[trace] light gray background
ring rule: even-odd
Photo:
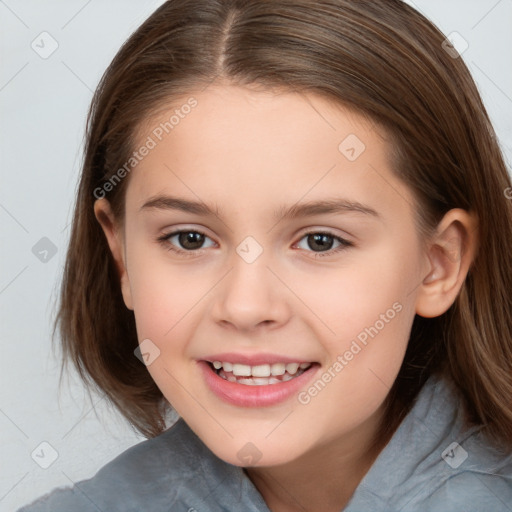
[[[0,231],[1,249],[0,300],[2,356],[0,360],[0,511],[11,511],[58,486],[67,486],[91,476],[101,467],[131,445],[143,440],[95,394],[91,403],[76,375],[64,380],[60,395],[58,390],[59,359],[51,352],[50,327],[54,317],[54,305],[68,238],[72,204],[80,163],[86,112],[94,90],[103,72],[123,42],[143,20],[161,4],[163,0],[54,0],[42,2],[34,0],[0,0],[0,174]],[[470,45],[463,55],[480,89],[508,161],[512,162],[512,0],[415,0],[410,2],[431,19],[447,34],[457,31]],[[45,60],[31,48],[32,41],[39,42],[45,30],[58,42],[58,49]],[[41,262],[31,249],[44,236],[56,246],[57,254]],[[48,442],[59,456],[46,470],[38,465],[50,462],[51,450],[41,442]],[[50,41],[45,39],[45,49],[50,48]]]

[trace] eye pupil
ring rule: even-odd
[[[181,246],[187,249],[194,250],[199,248],[203,245],[204,241],[204,235],[200,233],[196,232],[183,232],[179,234],[179,242]]]
[[[318,233],[309,235],[308,236],[308,246],[312,249],[318,249],[321,251],[326,251],[331,249],[333,245],[333,237],[330,235]]]

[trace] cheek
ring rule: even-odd
[[[320,375],[299,396],[300,409],[304,414],[304,421],[323,431],[327,437],[338,435],[340,431],[349,431],[357,427],[374,414],[384,401],[390,390],[402,364],[408,342],[410,330],[415,313],[414,305],[402,290],[382,283],[382,287],[374,289],[370,296],[357,292],[339,299],[335,308],[323,311],[325,321],[337,334],[325,333],[319,338],[328,357]]]
[[[186,272],[182,266],[171,263],[168,258],[165,249],[140,242],[128,248],[128,271],[135,316],[139,337],[161,339],[167,338],[183,318],[208,290],[205,280]]]
[[[151,250],[144,251],[132,251],[129,270],[137,332],[139,343],[144,342],[152,354],[151,361],[147,368],[152,378],[178,414],[183,414],[190,406],[190,395],[185,391],[191,387],[187,377],[195,371],[195,362],[191,360],[187,351],[193,336],[193,326],[200,321],[200,310],[197,306],[210,288],[206,279],[194,278],[177,266],[173,266],[166,262],[165,255],[152,255]]]
[[[383,331],[383,322],[387,329],[395,319],[404,314],[398,314],[396,310],[404,308],[406,304],[415,298],[411,292],[417,274],[414,258],[404,258],[401,248],[392,243],[377,245],[372,251],[356,251],[349,253],[339,264],[315,269],[305,268],[298,273],[287,275],[288,281],[293,282],[296,294],[317,318],[316,324],[323,328],[316,333],[326,340],[345,340],[354,338],[366,328],[376,324],[379,331]],[[302,306],[297,301],[298,309]]]
[[[139,344],[145,340],[150,340],[149,348],[159,356],[147,367],[152,377],[168,398],[180,393],[178,382],[182,382],[195,363],[191,358],[188,350],[194,337],[194,328],[201,322],[202,314],[201,306],[215,281],[210,282],[208,274],[200,271],[191,271],[189,266],[171,264],[164,249],[156,248],[140,243],[133,246],[128,254],[130,283]]]
[[[359,410],[363,416],[381,403],[395,379],[403,360],[415,311],[414,306],[415,296],[412,292],[417,274],[415,257],[405,258],[402,247],[395,243],[387,243],[364,255],[354,253],[344,261],[343,267],[314,276],[304,273],[303,278],[295,281],[302,283],[297,293],[316,315],[316,337],[322,343],[326,357],[324,361],[327,369],[337,362],[331,373],[332,384],[327,385],[329,389],[318,402],[328,404],[331,399],[353,410]]]

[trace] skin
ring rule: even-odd
[[[454,302],[475,254],[476,219],[460,208],[447,212],[425,249],[414,224],[414,194],[392,173],[384,134],[364,117],[313,94],[281,93],[217,83],[194,95],[199,104],[130,172],[123,223],[113,217],[107,198],[96,201],[95,214],[103,228],[119,270],[125,306],[134,310],[139,341],[150,339],[161,353],[147,369],[166,398],[213,453],[233,465],[245,466],[237,454],[250,441],[260,453],[260,458],[244,468],[272,511],[342,510],[383,446],[385,439],[373,450],[368,449],[377,432],[386,397],[402,363],[414,316],[434,317],[443,314]],[[240,407],[224,402],[208,389],[196,361],[218,352],[273,353],[321,363],[313,382],[350,348],[351,342],[367,327],[372,326],[397,302],[402,308],[307,405],[299,402],[296,395],[281,404],[260,408]],[[332,198],[343,198],[370,206],[379,216],[356,212],[326,213],[292,219],[272,216],[280,206]],[[217,215],[205,216],[172,209],[140,207],[159,195],[171,195],[217,207]],[[173,246],[186,251],[176,236],[163,242],[157,239],[179,229],[205,233],[203,247],[184,256],[168,249]],[[139,129],[141,144],[158,124],[167,119],[186,99],[174,102]],[[254,238],[264,251],[253,263],[247,263],[235,250],[248,235]],[[323,252],[305,235],[327,231],[354,244],[334,253],[341,244],[334,238],[326,239],[331,252]],[[367,148],[352,162],[337,147],[350,134],[355,134]]]

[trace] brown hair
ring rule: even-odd
[[[72,360],[86,383],[100,389],[138,431],[150,438],[165,430],[165,414],[169,406],[144,365],[133,354],[138,345],[133,312],[125,307],[120,291],[119,277],[103,233],[94,215],[95,190],[111,178],[133,153],[138,130],[151,114],[175,99],[220,78],[239,85],[254,84],[320,94],[367,116],[384,128],[394,152],[396,174],[410,187],[417,199],[418,229],[426,237],[450,208],[461,208],[476,213],[479,221],[479,250],[456,301],[446,313],[436,318],[415,317],[404,362],[387,399],[387,414],[383,432],[390,434],[409,409],[424,381],[435,372],[446,374],[464,397],[469,420],[484,427],[490,438],[512,447],[512,249],[512,201],[505,199],[504,190],[512,185],[496,137],[476,87],[462,59],[453,57],[441,47],[446,37],[424,17],[400,0],[266,0],[171,0],[161,5],[125,43],[102,78],[93,98],[87,122],[86,146],[56,324],[60,330],[64,361]],[[109,192],[108,198],[117,217],[122,220],[127,177]]]

